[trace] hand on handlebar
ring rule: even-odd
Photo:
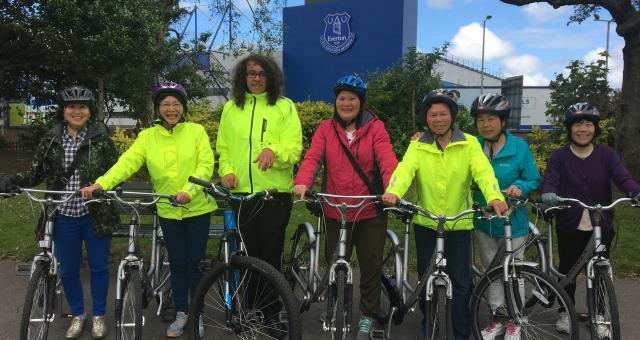
[[[293,189],[294,195],[295,197],[299,197],[300,199],[304,199],[306,193],[308,189],[306,185],[300,184],[296,185],[295,185]]]
[[[503,191],[505,195],[506,195],[512,198],[520,198],[522,195],[522,190],[516,186],[514,185],[512,185]]]
[[[175,198],[175,202],[179,204],[186,204],[190,202],[191,201],[191,197],[185,192],[180,191],[176,193]]]
[[[233,189],[233,188],[237,187],[238,183],[238,179],[234,173],[229,173],[221,178],[221,185],[227,188]]]
[[[103,189],[101,185],[96,183],[92,185],[82,188],[79,190],[81,195],[83,199],[93,199],[93,195],[94,191]]]
[[[399,199],[395,194],[389,193],[384,193],[381,198],[384,203],[390,206],[395,206],[397,203]]]
[[[498,217],[502,217],[502,213],[503,213],[508,210],[508,206],[506,202],[504,201],[498,200],[494,200],[488,203],[491,206]]]

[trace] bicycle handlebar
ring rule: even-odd
[[[481,213],[488,207],[480,207],[478,203],[474,203],[472,209],[465,210],[457,214],[452,216],[436,215],[421,207],[417,205],[411,203],[402,199],[399,199],[396,205],[398,209],[402,209],[413,215],[419,213],[427,218],[437,222],[455,221],[466,215],[472,214],[477,212]]]
[[[639,205],[634,198],[630,198],[624,197],[616,200],[610,204],[606,206],[602,206],[601,204],[597,204],[592,206],[588,205],[577,199],[572,198],[568,198],[558,197],[558,203],[575,203],[584,208],[588,210],[601,210],[599,211],[611,210],[617,205],[624,202],[632,202],[633,207]]]
[[[4,197],[9,197],[18,195],[22,193],[26,194],[29,199],[34,202],[39,203],[59,205],[63,204],[69,201],[73,198],[79,195],[80,191],[65,191],[49,190],[41,189],[23,188],[17,187],[14,191],[10,193],[6,193],[0,194]],[[68,195],[61,199],[53,199],[52,197],[42,198],[38,198],[33,195],[39,193],[53,195]]]
[[[92,194],[96,199],[85,202],[85,204],[102,201],[103,200],[113,200],[128,205],[132,205],[142,207],[146,207],[154,205],[161,199],[167,199],[172,206],[178,206],[175,195],[170,195],[146,192],[128,191],[123,191],[120,189],[106,191],[102,189],[95,189]],[[139,200],[131,201],[124,200],[121,196],[134,197],[152,197],[152,201],[144,202]]]
[[[208,192],[215,195],[220,196],[226,199],[233,201],[247,201],[251,200],[255,198],[260,198],[269,199],[279,191],[274,188],[256,192],[246,196],[239,195],[232,192],[227,188],[221,185],[213,183],[191,176],[188,179],[189,182],[205,187]]]

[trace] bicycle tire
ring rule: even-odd
[[[482,278],[472,294],[471,299],[472,331],[476,339],[482,339],[481,332],[487,325],[489,321],[505,323],[511,320],[520,328],[520,334],[525,335],[529,338],[566,339],[579,340],[579,326],[574,305],[565,291],[552,279],[548,275],[533,267],[515,264],[515,278],[505,284],[503,278],[503,267],[498,267],[493,269]],[[562,308],[568,312],[570,323],[570,329],[568,334],[558,332],[554,326],[559,316],[558,310]],[[490,306],[489,288],[492,282],[498,283],[497,287],[506,297],[499,305],[494,300],[494,307]]]
[[[284,275],[266,262],[256,258],[236,255],[231,258],[228,266],[220,262],[215,262],[212,267],[204,276],[195,292],[190,305],[187,328],[191,340],[205,339],[256,339],[261,338],[298,339],[302,338],[302,322],[297,301],[291,293],[289,284]],[[231,301],[231,309],[227,308],[227,299],[224,292],[226,282],[225,278],[231,276],[238,277],[237,285],[229,297]],[[271,317],[265,316],[265,309],[280,303],[281,308],[275,321],[275,314]],[[198,320],[203,317],[204,337],[199,337]],[[257,286],[261,288],[250,290]],[[287,313],[285,319],[283,313]]]
[[[346,285],[347,273],[344,268],[336,268],[336,300],[333,319],[332,332],[332,339],[337,340],[342,340],[346,338],[347,317],[347,313],[345,301],[346,295]]]
[[[315,244],[318,240],[312,241],[307,229],[304,225],[300,225],[294,235],[290,253],[288,279],[289,283],[295,297],[300,301],[304,301],[304,297],[306,293],[310,288],[309,285],[313,283],[312,253],[315,249]]]
[[[172,294],[170,278],[170,266],[168,254],[168,251],[164,245],[160,245],[158,251],[159,251],[158,262],[156,266],[156,270],[158,273],[157,278],[158,278],[156,283],[154,279],[154,284],[152,288],[155,290],[161,285],[161,289],[157,293],[156,298],[156,302],[160,307],[160,295],[162,295],[162,303],[164,304],[168,302],[170,303],[172,299]]]
[[[453,339],[453,328],[451,315],[452,309],[451,302],[447,297],[447,287],[443,285],[436,285],[433,291],[432,299],[426,303],[426,313],[425,318],[427,325],[427,338],[437,340],[448,340]]]
[[[141,276],[138,268],[131,267],[127,269],[122,285],[123,294],[122,295],[122,300],[117,303],[121,306],[116,307],[116,318],[119,326],[116,330],[116,339],[121,340],[142,340],[142,334],[143,317],[142,312],[142,289]]]
[[[588,290],[589,317],[591,334],[591,339],[596,340],[602,339],[617,340],[621,339],[618,305],[614,287],[611,276],[609,274],[609,267],[601,266],[596,266],[594,274],[593,288]]]
[[[51,287],[52,282],[55,286],[55,279],[49,275],[49,267],[48,263],[38,263],[35,268],[30,278],[24,302],[20,326],[20,339],[24,340],[47,339],[50,321],[50,315],[53,310],[52,302],[53,298],[49,295],[55,292],[55,287]],[[33,316],[42,321],[39,323],[40,327],[31,328]]]

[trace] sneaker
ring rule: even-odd
[[[365,316],[362,316],[362,317],[359,322],[358,327],[359,331],[358,332],[356,340],[369,340],[370,338],[370,331],[372,330],[373,326],[373,319]]]
[[[203,321],[203,316],[201,315],[199,316],[198,325],[199,337],[202,338],[204,337],[205,333]]]
[[[86,318],[85,314],[80,315],[72,317],[71,323],[65,334],[65,339],[75,339],[79,338],[82,334]]]
[[[493,340],[498,336],[504,334],[506,330],[504,325],[502,323],[498,322],[494,322],[493,318],[489,318],[488,325],[481,331],[481,335],[483,340]]]
[[[598,338],[603,339],[611,339],[610,329],[606,324],[604,317],[601,315],[597,315],[596,318],[596,327],[595,327]]]
[[[555,327],[558,332],[569,334],[571,329],[569,316],[567,312],[560,312],[560,316],[559,318],[556,322]]]
[[[166,332],[166,336],[170,338],[175,338],[181,336],[183,333],[185,325],[187,321],[187,314],[181,311],[177,311],[175,321],[169,326]]]
[[[100,339],[105,338],[108,332],[108,327],[106,326],[105,317],[104,315],[100,316],[94,316],[92,320],[92,328],[91,333],[93,338],[96,339]]]
[[[507,322],[506,331],[504,336],[504,340],[520,340],[520,336],[521,328],[519,325],[515,325],[511,320]]]

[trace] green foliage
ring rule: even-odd
[[[24,132],[19,133],[19,138],[22,144],[29,149],[35,150],[40,142],[43,136],[52,129],[57,122],[52,113],[45,113],[36,115],[35,119],[28,124],[28,128],[24,130]]]
[[[439,87],[440,79],[438,75],[434,73],[434,65],[446,49],[447,44],[441,48],[435,49],[433,53],[420,53],[414,48],[409,48],[406,54],[396,64],[385,70],[369,74],[367,82],[368,92],[367,104],[383,120],[393,142],[395,151],[399,156],[404,152],[412,135],[417,131],[422,129],[422,123],[416,121],[415,115],[424,95],[433,89]]]
[[[119,154],[122,155],[133,143],[136,140],[128,134],[126,130],[118,128],[116,128],[112,134],[111,138],[115,145],[117,149]]]
[[[301,122],[303,142],[303,150],[306,151],[309,147],[313,136],[320,123],[323,119],[332,118],[334,108],[332,104],[329,104],[322,101],[305,101],[303,102],[296,103],[296,107]]]
[[[8,143],[4,137],[0,135],[0,150],[3,150],[7,148],[8,147]]]
[[[223,106],[221,105],[213,108],[210,101],[206,100],[202,100],[194,104],[190,104],[187,119],[190,122],[200,124],[205,128],[210,140],[211,147],[215,150],[215,143],[221,115]]]
[[[565,108],[573,104],[581,102],[588,102],[594,104],[599,110],[601,114],[605,117],[612,115],[615,111],[612,101],[613,92],[606,78],[607,72],[603,58],[586,65],[583,60],[574,60],[566,67],[569,73],[566,77],[564,74],[557,74],[556,79],[550,82],[551,97],[547,105],[546,115],[552,123],[562,122]]]

